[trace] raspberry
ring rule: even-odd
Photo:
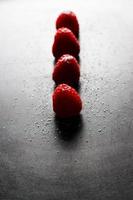
[[[53,99],[53,109],[57,116],[61,118],[66,118],[76,116],[79,114],[82,108],[82,103],[81,99],[79,95],[74,88],[71,87],[66,84],[60,84],[55,90],[52,97]]]
[[[78,63],[76,59],[72,56],[68,54],[64,54],[66,55],[61,56],[55,65],[55,67],[53,73],[53,80],[54,80],[56,84],[65,83],[69,85],[74,85],[78,83],[80,75],[80,68]]]
[[[53,55],[54,55],[56,59],[57,58],[61,57],[64,54],[68,54],[72,55],[77,58],[79,53],[80,49],[79,43],[77,39],[70,29],[66,28],[59,28],[57,31],[55,36],[53,45],[52,49]]]
[[[62,12],[58,17],[56,21],[56,27],[57,29],[63,27],[69,28],[74,34],[78,39],[79,33],[79,24],[76,16],[74,12],[70,11],[68,12]]]

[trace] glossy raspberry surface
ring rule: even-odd
[[[70,54],[77,58],[79,54],[80,50],[80,47],[79,42],[71,30],[67,28],[59,28],[56,33],[54,38],[54,42],[52,47],[52,51],[55,58],[59,58],[60,57],[64,54]]]
[[[56,84],[65,83],[69,85],[73,85],[78,84],[80,75],[80,68],[78,63],[75,57],[72,56],[68,54],[64,54],[64,55],[60,57],[55,65],[55,66],[52,77]]]
[[[70,86],[66,84],[60,84],[55,90],[52,97],[53,99],[53,109],[57,116],[62,118],[66,118],[76,116],[79,114],[82,108],[82,103],[81,99],[79,95],[76,91],[75,89]]]
[[[66,12],[62,12],[58,17],[56,21],[56,27],[57,29],[63,27],[69,28],[74,34],[78,39],[79,33],[79,25],[78,20],[74,12],[70,11]]]

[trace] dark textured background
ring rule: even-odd
[[[59,0],[50,1],[42,0],[0,0],[0,200],[101,200],[133,200],[133,11],[133,2],[130,0],[92,0],[69,0],[65,1]],[[56,18],[60,12],[67,9],[74,11],[77,15],[80,23],[81,65],[81,86],[79,90],[84,103],[84,107],[80,117],[73,123],[69,121],[66,123],[55,119],[51,104],[51,94],[54,88],[54,84],[51,78],[54,58],[51,53],[51,48],[55,31],[55,22]]]

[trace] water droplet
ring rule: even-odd
[[[102,132],[102,129],[99,129],[98,132]]]

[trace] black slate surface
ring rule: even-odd
[[[26,0],[22,1],[10,0],[1,0],[0,3],[0,200],[68,200],[133,200],[133,24],[133,2],[124,0],[112,1],[99,0],[89,1],[74,0],[68,1],[46,1],[41,0],[37,1]],[[55,31],[55,22],[56,18],[60,12],[67,9],[72,10],[77,14],[80,25],[80,39],[81,51],[80,55],[81,71],[81,75],[79,92],[84,103],[84,107],[79,118],[73,123],[71,121],[65,122],[56,119],[52,110],[52,106],[51,95],[54,88],[54,84],[51,77],[54,59],[51,53],[51,48]]]

